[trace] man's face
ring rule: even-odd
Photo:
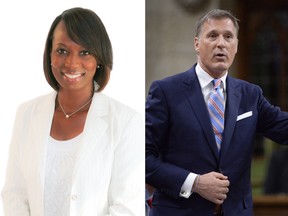
[[[236,29],[232,21],[226,17],[222,19],[211,19],[204,23],[202,27],[201,31],[198,37],[195,37],[194,42],[195,49],[197,53],[198,57],[198,62],[203,69],[215,78],[223,76],[229,68],[233,62],[235,55],[237,52],[238,41]]]

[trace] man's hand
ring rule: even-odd
[[[223,174],[215,172],[212,172],[196,177],[200,179],[195,180],[193,188],[195,186],[195,192],[197,193],[204,198],[216,204],[222,204],[227,197],[227,194],[229,190],[228,187],[230,183],[229,182],[228,177],[223,175]]]

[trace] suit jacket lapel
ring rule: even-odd
[[[41,196],[34,199],[39,201],[39,212],[44,212],[43,205],[44,207],[44,191],[45,165],[46,153],[51,127],[52,121],[54,113],[56,92],[52,93],[43,97],[36,101],[35,106],[35,112],[34,114],[35,118],[31,119],[31,129],[35,130],[31,133],[31,144],[32,144],[30,153],[31,165],[35,166],[35,173],[39,174],[35,180],[35,191],[39,191],[41,193],[36,193],[34,194],[41,194]]]
[[[241,94],[234,79],[228,76],[227,77],[226,83],[227,89],[226,88],[227,96],[226,100],[225,117],[225,122],[223,139],[221,149],[221,155],[223,156],[227,151],[231,142],[231,140],[234,130],[238,113],[239,108],[241,99]]]
[[[183,81],[184,85],[184,91],[193,111],[194,111],[195,115],[203,129],[203,132],[205,136],[207,141],[212,149],[213,152],[216,158],[220,157],[219,156],[219,155],[214,135],[212,127],[210,121],[210,119],[206,104],[203,97],[200,84],[196,75],[196,73],[194,67],[193,68],[189,70],[186,77]]]
[[[39,164],[39,172],[41,176],[41,181],[43,185],[44,183],[45,169],[45,161],[46,151],[50,133],[53,118],[55,106],[56,91],[52,93],[44,97],[41,101],[37,101],[37,106],[35,109],[35,117],[32,121],[31,125],[35,130],[34,135],[35,136],[31,137],[34,149],[34,156],[32,157],[37,157],[36,161],[40,162],[35,164]]]
[[[105,121],[105,117],[109,114],[109,102],[106,96],[100,93],[95,93],[86,119],[85,125],[81,142],[81,147],[76,161],[74,170],[73,179],[75,179],[80,168],[87,158],[88,153],[97,146],[101,145],[105,145],[108,143],[101,143],[100,140],[104,135],[107,131],[108,125],[107,121]]]

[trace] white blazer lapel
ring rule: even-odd
[[[35,127],[35,136],[31,139],[33,139],[34,148],[37,153],[38,158],[37,159],[39,163],[39,170],[41,174],[41,180],[43,184],[44,182],[45,168],[45,164],[46,152],[49,139],[52,122],[55,108],[55,104],[56,92],[54,92],[46,96],[45,100],[41,101],[41,103],[37,104],[37,106],[35,110],[35,118],[33,124],[32,122],[34,129]]]
[[[48,95],[40,97],[34,102],[32,110],[34,110],[30,117],[29,134],[23,135],[29,137],[29,143],[25,150],[27,170],[29,169],[30,174],[34,176],[30,178],[36,180],[29,183],[29,187],[34,188],[29,191],[35,191],[34,196],[30,197],[34,200],[30,203],[38,204],[37,211],[39,216],[45,212],[43,208],[44,204],[43,196],[44,198],[44,188],[45,168],[45,164],[46,152],[53,116],[54,112],[56,92],[54,92]]]
[[[86,122],[84,127],[79,154],[75,164],[73,179],[76,177],[80,167],[84,163],[87,158],[88,153],[94,148],[100,145],[104,145],[107,143],[100,143],[100,141],[104,135],[107,131],[108,125],[107,121],[105,120],[105,116],[107,116],[109,112],[109,102],[106,96],[101,93],[95,93],[88,113],[86,118]]]

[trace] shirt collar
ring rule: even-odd
[[[206,87],[211,83],[214,78],[209,75],[206,71],[204,71],[200,65],[201,64],[197,64],[195,70],[200,84],[201,88],[202,89]],[[226,82],[227,74],[228,74],[226,71],[225,75],[220,78],[222,80],[223,90],[226,91]]]

